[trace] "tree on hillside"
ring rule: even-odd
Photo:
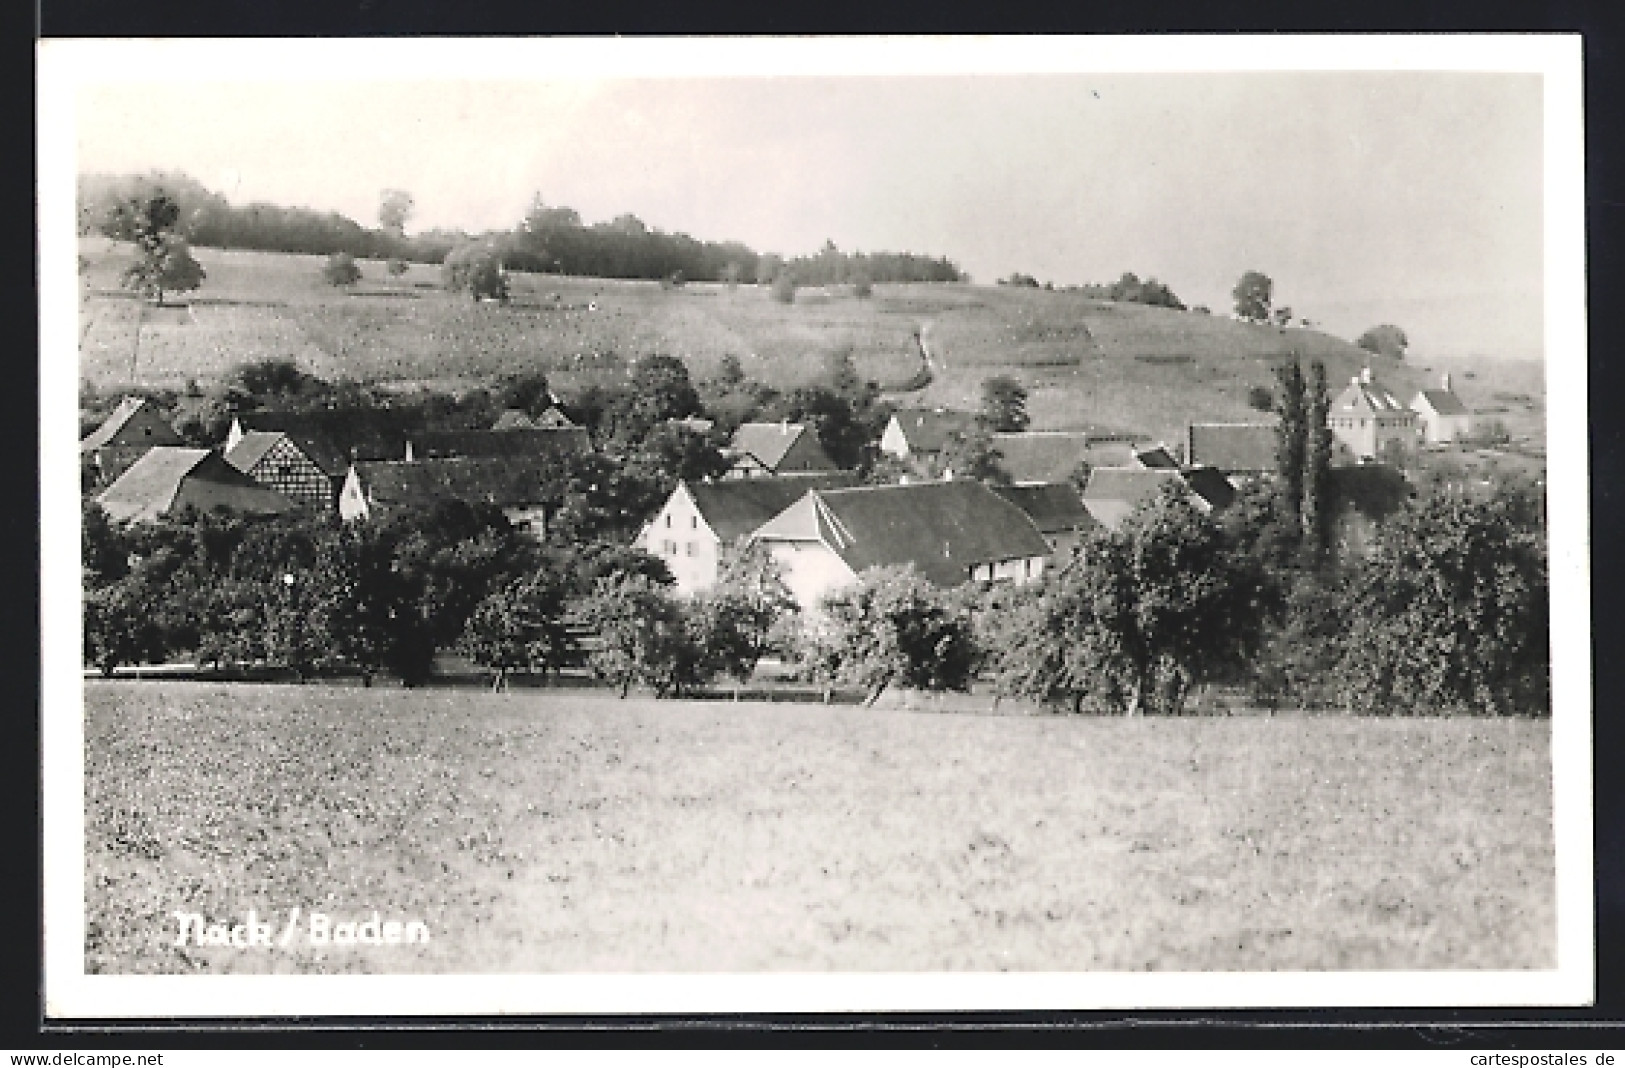
[[[404,236],[405,227],[415,210],[415,200],[410,192],[398,189],[386,189],[381,192],[378,216],[381,227],[386,231],[397,236]]]
[[[1026,429],[1030,421],[1026,410],[1027,392],[1020,382],[1010,375],[999,375],[983,380],[981,419],[995,432],[1020,432]]]
[[[1390,324],[1383,324],[1373,327],[1364,332],[1356,342],[1359,347],[1375,354],[1402,359],[1408,346],[1408,339],[1405,333],[1400,327]]]
[[[338,252],[329,256],[323,266],[322,277],[327,284],[337,287],[350,286],[361,280],[362,272],[354,257],[346,252]]]
[[[772,281],[771,292],[772,298],[776,301],[783,304],[793,304],[796,296],[796,280],[787,272],[782,272]]]
[[[952,433],[938,452],[932,455],[928,461],[928,470],[936,477],[950,477],[1003,485],[1012,481],[1002,466],[1003,455],[995,443],[991,433],[984,427],[977,426],[965,431]]]
[[[1279,327],[1284,328],[1290,325],[1293,318],[1293,309],[1289,306],[1282,306],[1274,311],[1273,315],[1275,324]]]
[[[1237,314],[1245,319],[1262,323],[1269,322],[1271,308],[1272,280],[1261,272],[1249,270],[1245,272],[1232,291]]]
[[[485,299],[506,300],[508,296],[508,285],[500,252],[493,246],[477,243],[469,243],[452,250],[443,261],[442,274],[446,287],[453,292],[468,292],[473,300]]]
[[[105,230],[112,238],[133,242],[137,251],[136,259],[128,265],[122,275],[122,284],[161,305],[166,291],[181,292],[197,290],[207,274],[192,256],[188,244],[178,231],[181,214],[180,204],[160,189],[150,193],[117,202],[111,209]]]

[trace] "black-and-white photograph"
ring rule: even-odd
[[[47,789],[49,1005],[112,1015],[191,1012],[179,989],[130,977],[207,976],[218,1008],[241,976],[288,976],[289,1005],[337,1011],[303,976],[530,977],[533,987],[418,987],[374,1011],[615,1005],[615,992],[769,991],[787,1009],[802,976],[818,1009],[981,1004],[963,981],[989,980],[988,1004],[1580,1003],[1591,991],[1582,245],[1560,203],[1579,189],[1578,44],[1557,39],[1298,39],[1192,40],[49,42],[42,50],[42,170],[42,462],[47,491]],[[906,992],[874,983],[898,972],[928,980]]]

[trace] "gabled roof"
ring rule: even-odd
[[[250,514],[281,514],[297,506],[284,495],[265,487],[226,462],[216,450],[157,445],[144,454],[96,499],[115,520],[152,521],[188,504],[204,512],[219,506]]]
[[[946,481],[812,491],[755,531],[754,539],[823,542],[856,573],[874,566],[913,564],[928,580],[950,587],[966,581],[971,568],[984,564],[1049,555],[1049,544],[1024,512],[977,481]]]
[[[408,436],[415,458],[486,457],[518,458],[532,456],[580,455],[591,451],[591,443],[587,431],[580,427],[563,427],[493,430],[421,431]]]
[[[495,431],[502,431],[522,429],[534,429],[537,425],[523,409],[508,409],[503,411],[490,428]]]
[[[990,486],[993,492],[1021,509],[1043,534],[1090,530],[1100,525],[1088,512],[1076,488],[1071,483],[1038,483],[1026,485],[1004,486]]]
[[[943,408],[906,408],[895,411],[892,418],[907,441],[910,451],[928,453],[941,451],[955,435],[967,433],[977,425],[977,413]]]
[[[573,421],[558,408],[554,406],[548,408],[533,420],[533,425],[539,429],[570,428],[578,425]]]
[[[723,544],[729,544],[747,535],[792,504],[811,489],[829,489],[851,487],[856,481],[855,476],[844,473],[829,475],[814,475],[792,478],[747,478],[682,484],[703,519]]]
[[[1419,392],[1411,407],[1416,408],[1419,401],[1425,401],[1438,415],[1449,416],[1469,415],[1470,411],[1453,391],[1438,389],[1426,389]]]
[[[1166,485],[1187,486],[1178,470],[1154,469],[1135,467],[1097,467],[1092,470],[1082,497],[1085,508],[1102,525],[1114,530],[1141,502],[1151,498]]]
[[[249,473],[277,443],[285,440],[301,452],[306,452],[288,435],[280,432],[260,431],[245,431],[236,445],[224,454],[225,460],[235,468],[245,473]],[[312,456],[312,462],[316,462]]]
[[[1263,473],[1276,471],[1276,428],[1275,424],[1207,423],[1189,424],[1186,461],[1193,465],[1214,467],[1223,472]]]
[[[778,423],[746,422],[737,428],[730,441],[730,449],[754,458],[770,471],[776,471],[789,453],[804,436],[809,436],[805,447],[817,451],[808,457],[827,466],[831,471],[837,467],[830,461],[807,424],[783,422]]]
[[[105,447],[122,431],[137,414],[147,407],[149,403],[145,398],[132,396],[124,398],[103,423],[80,442],[80,452],[86,452]],[[148,409],[148,415],[160,425],[160,435],[149,444],[160,445],[179,445],[182,439],[154,410]]]
[[[1361,412],[1369,414],[1410,411],[1395,396],[1373,379],[1355,378],[1345,387],[1332,404],[1333,412]]]
[[[241,430],[276,431],[287,433],[316,462],[331,473],[344,472],[351,459],[370,460],[398,459],[404,456],[406,442],[418,429],[421,416],[415,412],[387,408],[347,407],[304,411],[260,410],[239,413],[236,418]]]
[[[1068,479],[1082,462],[1095,462],[1091,457],[1092,448],[1088,433],[1080,431],[1028,431],[1019,433],[1000,433],[993,435],[993,445],[1000,455],[999,466],[1017,483],[1061,482]],[[1132,456],[1133,446],[1120,442],[1109,447],[1116,453]]]
[[[460,500],[506,507],[530,506],[543,503],[552,457],[476,457],[434,458],[409,461],[357,461],[352,469],[372,505],[413,507],[445,500]]]

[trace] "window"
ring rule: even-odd
[[[691,557],[696,555],[695,549],[696,549],[694,542],[688,542],[685,546],[686,556]]]
[[[690,516],[691,525],[691,529],[697,530],[697,516]]]
[[[665,525],[668,529],[672,527],[672,516],[668,513],[665,517]]]
[[[1032,561],[1030,558],[1024,561],[1024,577],[1030,578],[1032,574]]]

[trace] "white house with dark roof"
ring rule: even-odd
[[[795,476],[832,473],[840,470],[823,448],[810,424],[783,422],[751,422],[740,424],[732,437],[727,452],[735,461],[727,476],[733,478],[757,478],[767,476]]]
[[[1417,413],[1403,404],[1388,390],[1376,381],[1368,366],[1332,401],[1327,422],[1335,440],[1347,447],[1359,459],[1377,458],[1390,442],[1413,446],[1418,440],[1419,419]]]
[[[1042,575],[1051,549],[1048,541],[1023,510],[975,481],[938,481],[830,490],[812,490],[756,530],[748,540],[766,547],[780,567],[786,585],[804,611],[815,611],[824,596],[854,581],[860,573],[871,567],[913,565],[927,580],[945,588],[971,581],[1035,582]]]
[[[644,551],[663,560],[674,577],[678,591],[686,595],[702,591],[716,584],[723,551],[744,539],[813,488],[843,488],[855,484],[855,477],[844,472],[831,475],[809,475],[793,478],[745,478],[680,484],[640,533],[635,544]]]
[[[357,461],[351,464],[339,493],[338,511],[345,521],[376,520],[398,512],[426,507],[441,501],[456,500],[499,507],[509,521],[540,538],[545,535],[550,456],[430,458],[410,461]]]
[[[1420,390],[1411,402],[1410,408],[1417,414],[1424,440],[1431,443],[1448,443],[1469,437],[1473,430],[1473,420],[1471,411],[1451,388],[1451,374],[1443,373],[1441,380],[1441,388]]]

